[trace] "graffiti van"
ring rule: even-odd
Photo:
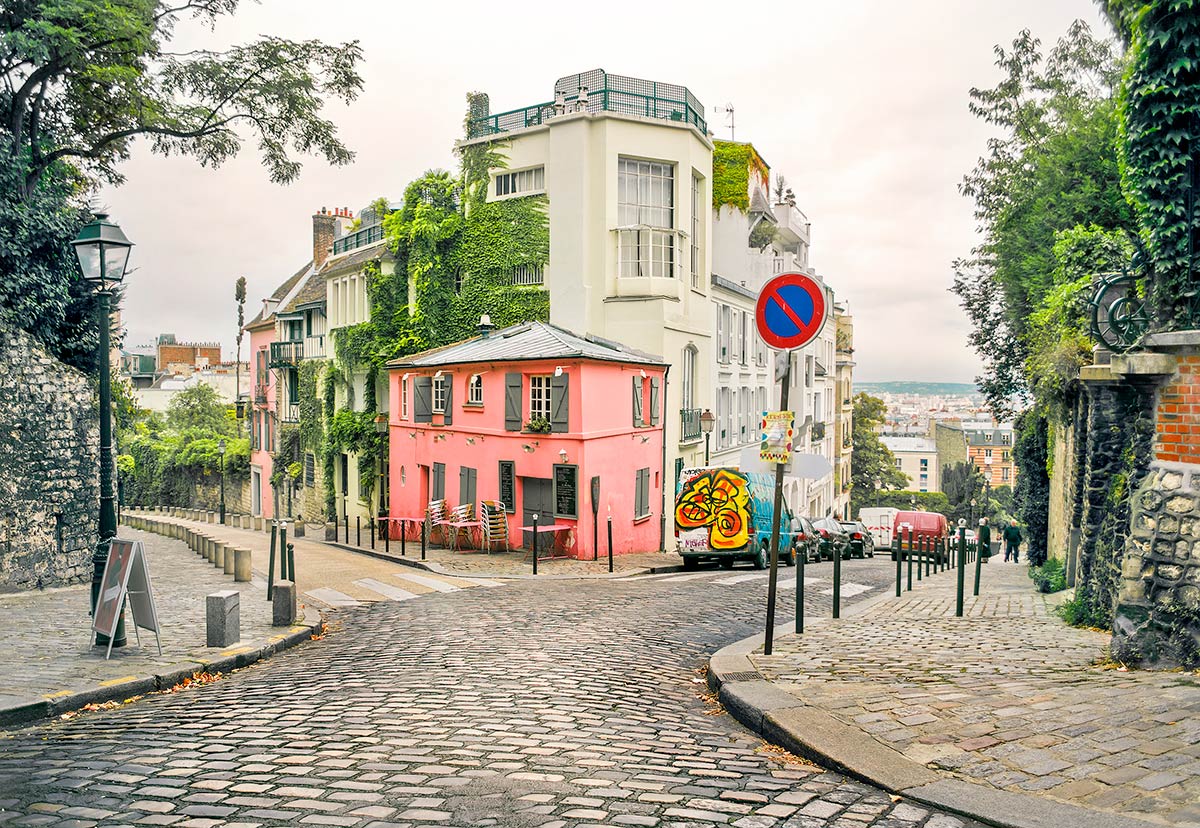
[[[749,561],[756,569],[764,569],[768,563],[774,496],[774,477],[770,474],[741,472],[733,467],[684,469],[680,474],[674,509],[675,534],[685,569],[693,569],[703,560],[716,560],[726,569],[739,560]],[[780,525],[780,562],[790,566],[795,562],[792,529],[792,516],[785,503]]]

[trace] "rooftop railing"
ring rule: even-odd
[[[383,240],[384,232],[382,224],[375,224],[334,240],[332,254],[336,256]]]

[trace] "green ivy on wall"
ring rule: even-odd
[[[740,144],[722,141],[714,141],[713,156],[713,175],[712,186],[713,208],[719,211],[722,206],[733,206],[745,213],[749,210],[749,176],[751,148],[749,144]]]

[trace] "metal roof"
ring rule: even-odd
[[[880,440],[891,452],[909,452],[936,453],[936,443],[933,439],[917,436],[881,435]]]
[[[282,301],[296,286],[300,280],[312,267],[310,261],[278,287],[268,298],[277,302]],[[245,328],[261,325],[270,319],[275,313],[266,314],[261,310],[246,324]]]
[[[480,336],[392,361],[388,366],[396,368],[437,367],[465,363],[524,361],[572,358],[651,365],[663,365],[662,358],[640,352],[621,344],[590,335],[583,337],[551,324],[533,321],[491,332],[487,337]]]

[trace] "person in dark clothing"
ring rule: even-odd
[[[1002,537],[1005,544],[1005,562],[1009,561],[1011,554],[1012,562],[1019,563],[1019,547],[1022,540],[1022,537],[1015,518],[1009,526],[1005,527]]]
[[[990,559],[991,551],[991,533],[990,526],[986,517],[980,519],[977,533],[978,549],[983,563],[987,563]]]

